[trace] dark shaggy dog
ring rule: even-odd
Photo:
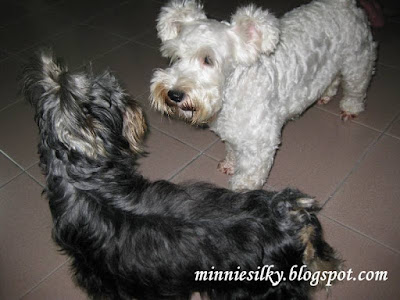
[[[301,280],[283,281],[276,287],[269,281],[195,281],[195,271],[202,270],[240,271],[255,271],[265,265],[273,265],[275,270],[282,271],[287,279],[292,266],[306,264],[309,271],[338,270],[340,263],[331,247],[322,239],[321,226],[315,214],[317,208],[313,200],[296,190],[287,189],[281,192],[253,191],[237,193],[207,184],[178,185],[165,181],[152,182],[144,178],[136,171],[135,164],[146,128],[141,109],[122,89],[114,76],[107,72],[94,78],[90,73],[72,74],[48,51],[43,51],[25,67],[23,77],[23,93],[36,110],[35,118],[40,130],[39,152],[41,165],[47,179],[46,192],[54,222],[53,239],[71,259],[76,281],[93,299],[188,299],[195,290],[213,299],[308,299],[310,290],[309,282]]]

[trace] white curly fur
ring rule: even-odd
[[[206,15],[204,13],[202,9],[202,5],[193,1],[185,1],[173,0],[168,5],[163,7],[157,21],[157,29],[159,38],[163,41],[168,40],[174,38],[179,34],[182,24],[196,20],[206,19]]]
[[[195,123],[209,122],[211,129],[217,133],[226,144],[228,157],[219,164],[219,169],[227,173],[234,173],[230,182],[233,189],[256,189],[263,185],[271,168],[276,150],[280,143],[281,130],[286,121],[300,114],[318,99],[325,104],[335,94],[340,82],[343,89],[343,97],[339,103],[345,117],[356,115],[364,110],[366,91],[373,73],[376,50],[366,17],[361,9],[357,8],[354,0],[317,0],[290,11],[279,20],[271,14],[252,5],[238,9],[229,23],[198,17],[204,15],[195,9],[193,16],[180,23],[180,31],[173,37],[166,38],[159,28],[164,28],[162,15],[167,11],[180,10],[187,5],[198,8],[202,7],[193,1],[175,2],[164,7],[157,27],[163,43],[161,50],[164,56],[172,57],[176,62],[166,69],[155,71],[151,86],[151,101],[154,107],[167,114],[176,114]],[[168,105],[167,93],[172,90],[184,91],[184,99],[175,105]]]

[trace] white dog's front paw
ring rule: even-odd
[[[232,162],[226,160],[226,159],[221,161],[220,161],[217,167],[218,170],[225,174],[229,175],[233,175],[234,173],[234,166]]]
[[[242,175],[235,175],[231,178],[230,183],[230,188],[235,191],[252,190],[261,189],[265,181],[263,179],[256,176]]]
[[[325,96],[321,97],[317,102],[318,105],[324,105],[328,103],[331,99],[331,97]]]
[[[341,112],[340,116],[343,121],[348,121],[356,118],[357,116],[357,114],[353,114],[345,111],[341,111]]]

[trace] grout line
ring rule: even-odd
[[[24,101],[21,99],[19,99],[15,101],[10,103],[4,107],[2,108],[0,108],[0,112],[2,112],[17,104],[19,104],[17,103]]]
[[[349,122],[351,125],[351,123],[356,124],[358,125],[374,131],[380,133],[384,132],[383,131],[366,124],[360,122],[356,120],[351,120],[349,121],[341,121],[344,122]],[[340,117],[340,115],[333,112],[322,107],[318,105],[318,106],[316,105],[315,107],[320,110],[322,111],[338,117],[339,119]]]
[[[0,148],[0,154],[4,155],[6,158],[7,159],[10,161],[19,169],[17,174],[2,184],[0,184],[0,189],[1,189],[23,174],[24,174],[24,169],[15,161],[6,153],[2,150]]]
[[[336,187],[333,192],[329,195],[327,199],[324,203],[321,208],[324,208],[326,205],[336,194],[342,187],[349,177],[355,172],[356,172],[361,164],[365,159],[370,152],[378,143],[385,135],[385,133],[392,125],[397,119],[398,116],[400,116],[399,112],[389,123],[381,133],[366,147],[364,151],[359,158],[354,164],[352,169],[345,175],[343,179]]]
[[[220,138],[218,138],[206,149],[205,149],[203,154],[209,158],[217,162],[218,162],[220,161],[221,160],[211,155],[206,153],[206,151],[207,151],[217,143],[220,141]]]
[[[392,65],[384,63],[382,63],[378,62],[378,67],[379,65],[390,69],[396,70],[400,70],[400,67],[396,66],[397,65]]]
[[[25,171],[25,168],[23,167],[19,164],[5,152],[4,151],[0,149],[0,153],[4,155],[5,156],[17,166],[23,171]]]
[[[215,141],[214,141],[206,148],[202,151],[202,154],[204,154],[208,156],[205,152],[207,151],[212,147],[218,142],[220,141],[220,138],[217,136]]]
[[[16,58],[16,55],[6,49],[1,49],[1,52],[6,55],[4,57],[0,59],[0,63],[1,63],[11,58]]]
[[[152,32],[152,29],[149,29],[142,32],[139,32],[129,37],[125,35],[122,35],[113,31],[107,30],[105,27],[92,24],[88,23],[84,24],[81,25],[85,25],[88,26],[93,29],[100,30],[104,31],[105,33],[113,35],[121,39],[123,39],[142,46],[155,50],[159,51],[159,47],[156,47],[140,41],[138,39],[146,35],[147,34]]]
[[[19,173],[8,180],[2,184],[0,186],[0,190],[5,187],[15,179],[17,178],[25,172],[21,171]],[[0,202],[2,202],[1,200]]]
[[[95,18],[103,16],[107,14],[110,9],[115,9],[128,3],[129,3],[129,0],[126,0],[116,5],[112,5],[104,7],[103,9],[92,15],[86,18],[84,18],[81,21],[77,20],[75,21],[78,21],[78,24],[83,25],[89,25],[91,21]]]
[[[40,160],[40,156],[39,153],[35,153],[38,155],[38,159],[29,165],[25,168],[24,167],[24,171],[27,171],[33,167],[34,165],[39,164]]]
[[[198,152],[202,153],[202,150],[199,149],[194,146],[189,144],[186,142],[181,140],[167,132],[157,127],[150,124],[150,127],[158,131],[163,134],[164,134],[173,139],[187,146],[188,146],[194,150],[198,151]]]
[[[129,37],[125,35],[121,35],[121,34],[111,30],[106,29],[106,27],[92,24],[88,23],[84,23],[80,25],[84,25],[92,28],[93,29],[100,30],[104,31],[104,32],[115,36],[122,39],[127,40],[131,42],[136,42],[135,38],[136,39],[141,37],[152,31],[152,29],[149,29],[142,32],[137,32],[139,33],[132,35],[134,36]],[[139,43],[147,46],[151,48],[155,48],[151,46],[144,43]]]
[[[93,29],[95,29],[114,36],[127,41],[131,41],[129,37],[125,36],[110,30],[106,29],[106,27],[96,25],[88,23],[89,24],[80,24],[86,26],[87,26]]]
[[[387,133],[392,127],[395,122],[399,119],[400,119],[400,112],[398,112],[394,118],[390,121],[388,125],[383,132],[383,133]]]
[[[395,134],[389,133],[384,133],[385,135],[386,136],[397,139],[398,140],[400,140],[400,137],[393,135]]]
[[[153,46],[150,45],[143,42],[132,39],[131,42],[132,43],[148,48],[153,49],[151,50],[156,50],[157,52],[159,51],[159,47]],[[137,38],[141,36],[137,36],[136,38]]]
[[[262,189],[267,189],[267,191],[279,191],[279,189],[278,189],[273,186],[266,183],[262,186]]]
[[[174,173],[176,174],[174,174],[167,179],[167,181],[171,181],[180,173],[195,161],[203,154],[199,152],[196,156],[192,158],[193,159],[189,161],[189,162],[185,164]]]
[[[46,188],[45,185],[44,185],[40,182],[32,175],[28,172],[28,170],[26,171],[22,172],[28,176],[43,188]]]
[[[88,59],[86,63],[83,63],[71,70],[73,71],[77,71],[80,69],[92,64],[92,62],[93,62],[102,58],[108,54],[124,46],[130,42],[130,41],[127,40],[102,53],[100,53],[91,57],[92,58]],[[110,69],[109,65],[108,67],[105,68],[105,70]],[[102,71],[98,72],[101,73]]]
[[[378,240],[356,229],[328,216],[322,212],[320,214],[322,215],[331,221],[341,226],[370,240],[394,252],[395,253],[400,255],[400,251],[390,246],[385,244]]]
[[[100,54],[94,56],[91,60],[92,61],[97,60],[116,50],[120,48],[121,48],[126,45],[130,42],[129,40],[125,40],[125,41],[118,45]]]
[[[19,57],[25,61],[27,60],[22,56],[21,55],[22,53],[26,51],[35,49],[43,45],[48,45],[53,40],[55,40],[60,36],[66,33],[71,32],[76,29],[79,25],[75,23],[74,22],[71,26],[64,29],[60,29],[60,31],[56,33],[50,35],[41,40],[35,42],[29,46],[25,48],[15,51],[16,52],[13,51],[14,54]]]
[[[19,298],[21,300],[26,296],[33,291],[56,272],[60,269],[66,264],[68,263],[69,259],[66,259],[66,261],[62,263],[58,266],[52,271],[44,277],[36,284],[31,288],[24,294]]]
[[[370,129],[379,133],[382,133],[384,129],[382,130],[380,130],[371,126],[360,122],[356,120],[351,120],[352,123],[362,126],[366,128]]]
[[[398,120],[400,121],[400,111],[392,120],[389,124],[385,129],[384,132],[383,130],[384,135],[392,137],[396,139],[400,139],[400,137],[396,136],[389,132],[389,131]]]
[[[197,156],[196,156],[190,161],[181,168],[173,175],[168,179],[167,180],[171,181],[173,179],[180,173],[194,162],[201,156],[204,154],[205,155],[208,157],[205,153],[205,152],[217,142],[219,141],[219,138],[217,138],[216,141],[212,142],[209,146],[202,151],[199,152]]]
[[[37,184],[41,186],[40,187],[44,189],[46,188],[45,185],[44,185],[37,180],[37,179],[27,172],[22,172],[25,174]]]
[[[22,170],[20,171],[26,172],[34,166],[34,165],[39,163],[39,160],[37,160],[26,167],[25,168],[17,162],[10,156],[7,153],[0,149],[0,153],[4,155],[5,156],[17,166]]]
[[[328,197],[324,203],[321,207],[323,209],[326,205],[336,194],[342,187],[347,180],[358,168],[372,148],[378,143],[380,139],[384,134],[385,133],[382,133],[379,135],[367,146],[358,159],[357,159],[352,168],[343,178],[337,185],[335,189],[333,191]]]
[[[211,159],[215,161],[215,162],[219,162],[219,160],[212,156],[206,153],[203,154],[206,156],[206,157]]]
[[[25,59],[21,56],[13,52],[12,52],[5,50],[3,51],[8,55],[6,59],[14,59],[19,61],[20,62],[24,62],[27,60]]]
[[[144,108],[144,104],[142,103],[141,103],[140,99],[141,101],[141,97],[146,96],[144,95],[148,94],[148,91],[145,91],[141,93],[136,95],[131,95],[131,96],[135,101],[139,102],[139,103],[142,107],[143,108]]]
[[[20,165],[5,152],[4,151],[0,149],[0,153],[2,154],[9,160],[19,168],[19,173],[8,180],[3,184],[0,185],[0,189],[4,187],[12,181],[21,175],[24,174],[31,178],[33,180],[43,188],[45,188],[45,186],[37,180],[34,176],[29,173],[29,169],[31,169],[34,165],[38,163],[37,161],[34,163],[25,168]]]
[[[138,38],[145,36],[150,33],[152,33],[154,29],[153,28],[149,28],[149,29],[143,31],[129,37],[130,40],[133,41]]]

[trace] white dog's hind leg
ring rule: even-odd
[[[330,85],[325,91],[317,103],[320,105],[327,104],[337,93],[339,85],[341,80],[340,75],[337,75]]]
[[[235,155],[233,150],[230,144],[226,142],[225,141],[226,153],[227,153],[225,159],[219,162],[217,169],[223,173],[227,174],[228,175],[233,175],[234,173],[235,159]]]
[[[348,57],[343,65],[342,72],[343,78],[342,82],[343,92],[343,97],[339,104],[342,111],[341,117],[344,121],[355,117],[364,110],[366,94],[367,89],[374,70],[375,53],[373,47],[369,50],[365,50],[362,54],[352,57]]]

